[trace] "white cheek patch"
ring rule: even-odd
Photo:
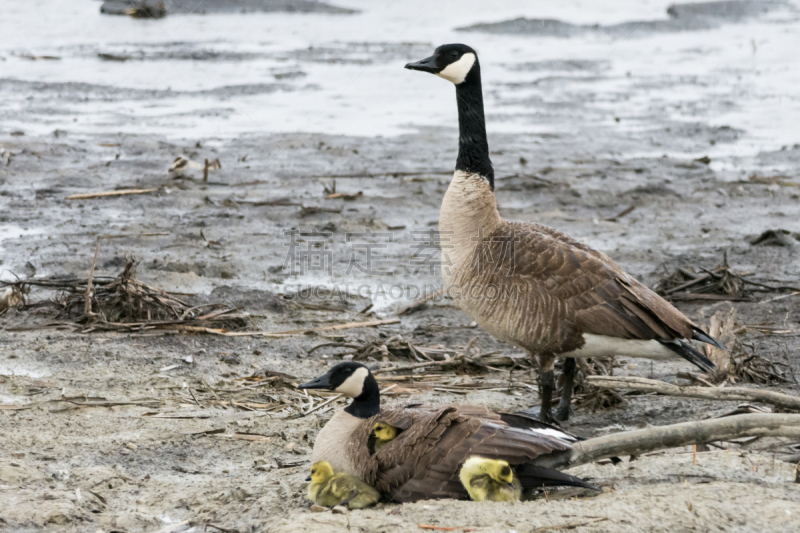
[[[436,75],[445,79],[457,85],[463,82],[471,69],[475,63],[476,57],[473,53],[466,53],[457,61],[449,65],[444,69],[438,73]]]
[[[355,398],[361,395],[363,391],[363,387],[365,379],[369,375],[369,371],[365,367],[360,367],[338,387],[334,391],[349,397]]]

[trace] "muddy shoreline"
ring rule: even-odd
[[[200,408],[185,389],[234,389],[238,378],[276,370],[304,379],[315,375],[349,351],[334,347],[307,352],[330,339],[307,337],[276,339],[94,334],[85,336],[49,329],[21,333],[7,329],[45,322],[47,317],[12,310],[3,317],[2,364],[4,403],[31,404],[31,409],[5,411],[3,484],[24,489],[3,492],[10,502],[2,517],[11,529],[85,529],[88,525],[144,532],[168,522],[211,523],[234,529],[261,527],[276,531],[323,530],[339,518],[306,516],[302,480],[315,433],[331,412],[290,421],[236,407]],[[413,276],[411,230],[425,231],[437,217],[437,200],[447,183],[443,175],[416,182],[390,175],[398,169],[389,161],[371,165],[372,177],[337,178],[337,190],[365,193],[352,201],[324,198],[333,178],[307,178],[335,166],[337,175],[360,173],[371,154],[396,154],[397,160],[417,160],[429,136],[453,133],[438,131],[394,140],[323,137],[247,139],[207,148],[127,137],[113,149],[67,139],[47,147],[18,138],[3,144],[16,154],[5,170],[6,218],[22,228],[49,227],[50,232],[3,241],[7,269],[33,275],[87,275],[93,244],[103,235],[97,275],[116,275],[123,257],[134,254],[140,261],[139,277],[156,286],[240,306],[253,315],[253,330],[279,331],[375,318],[372,311],[360,313],[368,300],[348,301],[337,311],[304,308],[280,296],[309,284],[286,273],[285,228],[320,229],[330,233],[335,283],[358,282],[361,275],[344,276],[348,250],[343,233],[363,227],[385,232],[389,226],[407,225],[382,256],[397,268],[370,280],[370,284],[438,285],[436,276]],[[717,265],[725,251],[735,268],[758,271],[759,279],[793,280],[797,261],[790,248],[750,245],[747,238],[770,226],[797,229],[786,215],[798,202],[793,188],[721,178],[704,164],[686,160],[564,160],[559,168],[526,170],[548,181],[518,176],[499,181],[498,198],[505,217],[533,218],[583,237],[650,284],[678,264]],[[463,346],[475,335],[482,351],[519,352],[470,326],[468,319],[445,300],[404,318],[399,324],[344,332],[333,343],[358,344],[398,335],[423,345]],[[736,405],[643,396],[629,398],[623,407],[595,412],[578,409],[569,429],[588,437],[599,432],[700,418]],[[701,322],[716,310],[735,304],[740,322],[794,324],[799,300],[789,297],[765,304],[754,302],[679,304],[684,311]],[[387,402],[470,401],[505,409],[528,408],[535,396],[519,391],[458,394],[408,389]],[[684,479],[668,459],[659,467],[647,459],[615,470],[631,468],[616,485],[635,495],[661,478],[667,487]],[[797,373],[797,335],[745,334],[756,353],[790,364]],[[164,168],[178,152],[194,159],[221,157],[224,166],[204,184],[200,177],[169,179]],[[436,517],[428,515],[429,505],[403,506],[402,518],[423,523],[480,525],[482,520],[452,522],[469,508],[462,503],[438,503]],[[761,496],[773,502],[778,493],[791,513],[800,505],[800,492],[789,483],[791,467],[779,462],[769,479],[758,477],[756,483],[778,483]],[[627,360],[615,372],[671,380],[685,365]],[[112,188],[110,178],[119,185],[159,189],[148,195],[81,201],[63,200],[68,195]],[[147,397],[153,404],[62,409],[61,394],[129,401]],[[266,169],[273,161],[267,153],[238,164],[228,154],[259,153],[258,146],[287,151],[291,171]],[[353,523],[369,528],[399,521],[391,507],[352,514]],[[303,206],[257,205],[247,203],[279,198],[336,210],[302,216]],[[244,442],[201,434],[218,429],[262,435],[266,441]],[[56,177],[49,169],[67,166],[77,152],[85,169],[80,180],[69,170]],[[727,492],[743,481],[728,479],[710,465],[709,481]],[[747,530],[755,524],[743,518],[741,501],[733,498],[727,512],[745,521],[732,530]],[[577,504],[588,516],[600,500],[618,501],[611,493]],[[658,526],[634,519],[629,526],[609,515],[620,530]],[[464,378],[495,383],[508,377],[491,372]],[[795,161],[794,150],[760,155],[766,163],[777,157]],[[499,139],[493,144],[512,154],[518,138]],[[743,460],[770,462],[757,445]],[[388,301],[377,316],[388,316],[405,301]],[[513,165],[516,156],[496,154],[498,168]],[[629,204],[637,208],[616,222],[606,222]],[[615,477],[593,471],[589,477],[597,481]],[[549,523],[543,519],[522,522],[531,528]],[[446,165],[431,153],[428,167]],[[651,177],[631,185],[626,176]],[[420,171],[425,161],[403,172]],[[795,385],[776,388],[796,393]],[[154,414],[181,418],[151,419]],[[483,527],[495,531],[491,518]],[[698,493],[695,502],[712,496]]]
[[[413,122],[440,104],[419,101],[424,113],[413,115],[417,94],[392,96],[408,121],[376,115],[344,98],[329,105],[333,120],[317,110],[360,72],[382,81],[397,69],[400,88],[403,63],[429,50],[421,32],[397,40],[337,39],[311,47],[295,43],[247,48],[211,36],[165,44],[112,41],[36,48],[36,53],[60,55],[60,62],[94,71],[152,67],[181,73],[164,82],[119,84],[112,78],[41,76],[43,60],[22,59],[15,50],[0,51],[10,68],[29,60],[32,75],[1,78],[0,139],[0,271],[25,278],[88,276],[96,244],[101,243],[94,275],[116,276],[134,255],[140,281],[185,295],[193,303],[221,302],[250,313],[248,330],[276,332],[390,318],[418,295],[441,288],[439,273],[425,262],[421,239],[438,225],[438,210],[456,155],[457,132],[452,121]],[[308,512],[304,483],[314,437],[342,401],[305,416],[297,416],[324,398],[303,396],[292,388],[367,345],[408,343],[459,351],[474,337],[476,349],[514,358],[521,350],[491,338],[443,298],[392,324],[277,338],[151,332],[81,334],[45,325],[55,319],[47,309],[8,310],[0,319],[0,529],[9,531],[346,531],[345,516]],[[535,221],[557,228],[602,251],[651,287],[678,267],[713,268],[724,261],[752,281],[791,286],[800,284],[798,247],[750,243],[770,228],[800,233],[800,142],[773,142],[724,113],[746,113],[760,90],[758,74],[733,67],[681,75],[626,68],[614,55],[567,53],[536,37],[458,33],[463,38],[486,39],[488,51],[522,48],[526,53],[495,62],[494,81],[487,83],[488,119],[500,214],[509,219]],[[605,487],[594,498],[558,496],[510,505],[447,501],[389,504],[350,513],[351,531],[414,531],[422,524],[490,532],[571,526],[573,531],[799,531],[800,491],[792,465],[774,457],[794,452],[790,442],[766,439],[699,453],[693,465],[691,449],[675,449],[613,464],[586,465],[569,471]],[[743,348],[800,373],[800,296],[781,291],[755,294],[743,301],[694,301],[675,304],[692,319],[704,325],[716,311],[735,307]],[[500,370],[468,368],[434,380],[422,373],[396,381],[384,404],[470,402],[510,411],[537,403],[528,369]],[[697,419],[730,411],[738,404],[647,395],[626,395],[623,405],[594,411],[578,404],[567,429],[586,437],[633,428]],[[313,108],[324,124],[377,122],[403,131],[340,134],[299,127],[283,131],[254,111],[269,99],[278,122],[295,120],[280,107]],[[622,358],[614,373],[672,381],[689,365]],[[717,30],[688,28],[685,40],[733,27],[763,32],[764,17],[747,15]],[[226,83],[193,85],[186,80],[192,62],[207,70],[241,65],[218,76]],[[68,196],[131,188],[155,190],[143,194],[72,200]],[[375,351],[367,364],[414,363],[413,357]],[[315,19],[334,29],[341,19],[374,16],[354,3],[360,13]],[[687,45],[676,62],[690,70],[701,54]],[[744,385],[798,394],[797,382]],[[203,180],[203,162],[220,159],[221,167]],[[168,170],[178,156],[192,162],[182,173]],[[264,126],[245,131],[242,109]],[[296,252],[324,251],[323,255],[291,255],[293,235],[301,237]],[[319,29],[292,19],[303,32],[298,42]],[[97,53],[128,54],[126,61],[105,60]],[[56,296],[36,288],[28,301]],[[298,301],[298,291],[316,287],[313,297]],[[793,19],[774,23],[779,30],[795,28]],[[656,49],[652,35],[636,45]],[[324,260],[320,268],[308,268],[312,258]]]

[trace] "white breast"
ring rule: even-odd
[[[450,288],[453,278],[461,270],[469,269],[473,252],[482,237],[491,233],[501,221],[496,205],[496,201],[487,181],[479,175],[456,170],[441,204],[439,227],[441,243],[442,262],[441,267],[445,288]]]
[[[363,420],[342,410],[334,415],[331,419],[320,431],[315,441],[312,453],[312,462],[329,461],[335,473],[344,473],[356,475],[361,475],[354,471],[353,463],[349,457],[347,444],[352,433],[359,427]]]

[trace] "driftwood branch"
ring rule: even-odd
[[[800,410],[800,397],[771,391],[740,387],[732,387],[718,388],[687,386],[683,387],[655,380],[636,377],[597,376],[587,376],[587,383],[600,388],[611,389],[624,389],[653,392],[657,392],[665,395],[729,401],[753,401],[766,403],[787,409]]]
[[[749,437],[779,437],[800,438],[800,414],[747,414],[707,420],[687,422],[620,433],[589,439],[575,444],[569,452],[541,457],[535,462],[539,465],[555,468],[572,467],[615,456],[636,455],[662,449]]]

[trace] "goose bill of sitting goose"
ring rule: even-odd
[[[439,46],[431,57],[405,65],[407,69],[432,73],[455,84],[459,123],[459,148],[453,178],[444,196],[440,210],[439,231],[449,246],[442,246],[442,275],[446,289],[457,305],[482,327],[496,337],[525,349],[538,362],[542,406],[540,413],[543,420],[552,422],[551,403],[555,384],[554,365],[556,357],[565,357],[565,383],[556,418],[565,421],[569,416],[576,357],[619,355],[657,359],[681,357],[705,371],[713,370],[714,364],[691,344],[694,340],[725,348],[668,302],[626,273],[607,256],[556,230],[538,224],[506,221],[498,213],[494,191],[494,176],[486,133],[479,58],[475,50],[463,43]]]

